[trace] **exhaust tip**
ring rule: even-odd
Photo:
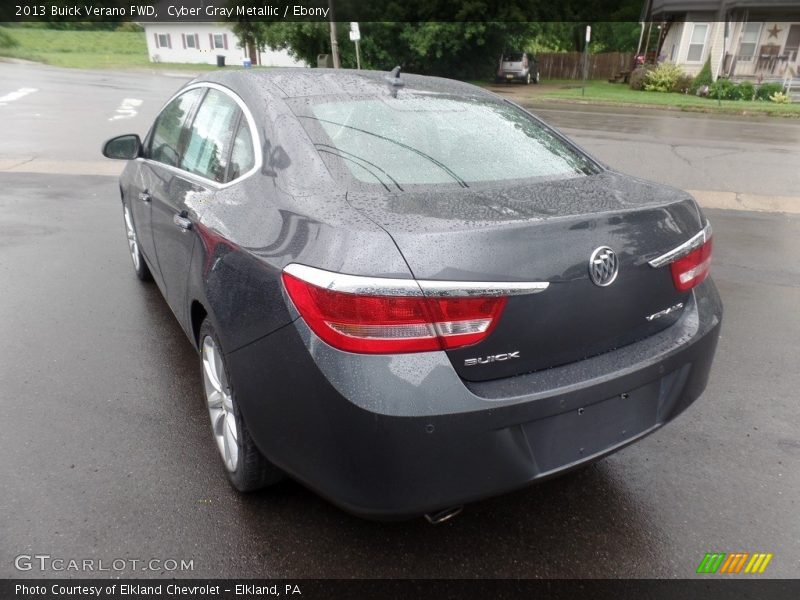
[[[433,513],[428,513],[424,515],[426,520],[433,525],[438,525],[450,520],[460,514],[463,510],[463,506],[458,506],[454,507],[450,507]]]

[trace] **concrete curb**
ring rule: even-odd
[[[702,207],[735,210],[762,212],[778,212],[796,214],[800,214],[800,197],[767,195],[721,191],[697,190],[686,190],[691,193]]]
[[[24,157],[0,158],[0,173],[27,173],[50,174],[81,175],[119,176],[125,165],[124,161],[101,160],[95,161],[78,161],[43,159],[29,156]]]

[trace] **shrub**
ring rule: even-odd
[[[737,100],[741,99],[740,88],[728,79],[720,78],[710,86],[709,97],[722,100]]]
[[[783,87],[781,83],[775,82],[770,82],[759,85],[755,93],[756,99],[766,101],[770,100],[771,96],[776,93],[783,91]]]
[[[642,65],[633,70],[629,78],[629,87],[634,90],[640,91],[644,90],[645,80],[646,74],[652,70],[650,66]]]
[[[692,83],[691,93],[696,94],[699,89],[704,86],[711,86],[713,82],[711,71],[711,67],[710,56],[701,70],[694,79]]]
[[[681,93],[686,94],[690,93],[692,86],[694,78],[690,75],[684,73],[678,78],[670,91],[676,93]]]
[[[645,83],[644,88],[646,91],[667,92],[671,92],[678,81],[684,74],[680,67],[670,62],[663,62],[657,66],[654,70],[650,71],[645,74]]]
[[[132,22],[123,22],[116,27],[115,31],[124,32],[140,32],[145,30],[138,23]]]
[[[748,101],[753,100],[755,96],[755,88],[753,84],[749,81],[745,81],[738,84],[740,99]]]
[[[781,92],[776,92],[770,96],[770,101],[780,104],[785,104],[789,103],[789,99],[788,94]]]

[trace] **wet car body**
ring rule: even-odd
[[[337,173],[343,165],[317,151],[321,132],[300,121],[318,102],[328,99],[428,97],[467,98],[520,112],[506,101],[470,85],[440,79],[402,75],[403,85],[387,82],[385,73],[274,70],[264,73],[212,73],[183,89],[224,89],[246,108],[257,144],[254,169],[232,183],[213,182],[143,156],[129,162],[119,182],[124,206],[129,208],[143,259],[191,342],[200,349],[202,323],[212,322],[241,415],[258,450],[275,466],[345,509],[366,516],[390,518],[424,514],[507,491],[595,460],[649,434],[681,413],[705,388],[719,333],[723,308],[711,278],[685,291],[675,289],[668,264],[651,265],[691,241],[711,236],[704,216],[687,193],[613,172],[581,153],[565,138],[537,121],[538,127],[589,165],[581,175],[504,183],[423,186],[351,185]],[[475,344],[429,351],[364,353],[340,349],[323,340],[288,291],[286,273],[302,275],[309,267],[321,289],[352,284],[395,286],[407,295],[441,297],[483,287],[504,293],[502,313],[487,336]],[[614,248],[619,269],[614,281],[601,287],[590,280],[590,256],[601,247]]]

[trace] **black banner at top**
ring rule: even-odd
[[[177,22],[227,21],[244,19],[256,21],[313,21],[330,20],[332,13],[337,21],[388,22],[475,21],[637,21],[643,9],[643,0],[505,0],[501,2],[450,0],[161,0],[11,0],[0,7],[0,21],[49,21],[53,20],[98,21]]]
[[[285,21],[328,21],[333,17],[336,21],[391,22],[580,22],[670,20],[726,20],[739,11],[767,11],[772,21],[800,20],[800,0],[505,0],[498,2],[481,0],[148,0],[9,0],[0,5],[0,21],[11,22],[96,21],[173,22],[214,22],[243,20],[276,22]]]

